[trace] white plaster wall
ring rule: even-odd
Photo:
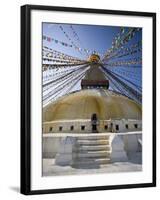
[[[47,122],[43,123],[43,129],[44,133],[50,133],[48,132],[59,133],[57,132],[64,133],[69,133],[67,132],[74,133],[76,132],[81,133],[87,133],[92,132],[92,128],[91,121],[89,120],[83,120],[79,119],[81,120],[73,120],[59,121]],[[99,121],[97,126],[98,132],[111,132],[111,122],[113,125],[113,132],[122,132],[137,131],[142,129],[142,121],[140,120],[130,120],[122,119],[119,119],[115,120],[101,120]],[[81,130],[81,126],[85,126],[85,130]],[[134,124],[138,124],[138,128],[136,128],[135,129]],[[105,129],[105,125],[108,125],[108,129],[106,131]],[[116,125],[120,126],[119,127],[119,130],[116,130]],[[69,129],[72,125],[74,128],[74,130]],[[62,127],[62,131],[59,130],[59,127]],[[126,124],[128,124],[128,129],[126,128]],[[52,131],[50,131],[50,127],[52,127]]]
[[[42,154],[43,158],[54,158],[59,150],[60,148],[60,143],[62,138],[60,137],[43,137],[43,143],[42,143],[43,145],[42,150],[43,148],[43,152]]]
[[[111,154],[110,159],[111,157],[111,162],[123,162],[128,161],[128,158],[124,147],[124,143],[123,138],[122,139],[119,135],[115,135],[112,139],[111,146]]]
[[[142,135],[140,134],[126,134],[128,133],[121,135],[111,134],[110,136],[109,143],[111,146],[112,151],[114,149],[118,150],[115,147],[115,145],[119,145],[117,143],[113,142],[116,136],[117,137],[118,137],[121,142],[123,143],[123,147],[126,152],[127,153],[131,153],[140,152],[142,151],[142,147],[139,141],[139,140],[142,141]],[[53,158],[56,156],[57,152],[59,152],[62,147],[61,144],[63,143],[62,140],[67,137],[67,133],[66,136],[60,137],[46,136],[48,135],[43,136],[43,154],[43,158]],[[114,148],[112,148],[113,146],[111,145],[114,145]]]
[[[142,135],[138,134],[135,134],[131,135],[125,135],[121,136],[123,140],[124,144],[124,149],[125,147],[126,152],[131,153],[135,152],[142,151],[142,149],[141,145],[139,141],[140,139],[142,142]]]

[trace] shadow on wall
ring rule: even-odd
[[[9,189],[17,193],[20,193],[20,188],[17,186],[10,186]]]

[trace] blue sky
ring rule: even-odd
[[[66,38],[64,34],[59,27],[59,25],[61,25],[66,33],[67,33],[72,40],[78,47],[85,48],[95,51],[100,52],[98,53],[103,54],[105,53],[107,49],[111,47],[113,38],[115,37],[120,30],[120,27],[110,26],[90,25],[76,25],[72,24],[73,27],[80,39],[81,43],[79,43],[76,39],[76,37],[74,37],[72,29],[70,28],[70,24],[65,24],[43,23],[43,35],[45,35],[64,42],[71,44],[71,42]],[[43,40],[43,45],[45,45],[51,48],[73,56],[85,59],[87,58],[85,53],[81,55],[80,53],[73,48],[69,47],[65,47],[60,44],[56,44],[54,41],[50,42]],[[142,39],[142,33],[140,32],[135,35],[135,37],[127,44],[134,43]]]

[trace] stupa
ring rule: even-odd
[[[91,63],[90,67],[85,76],[81,81],[81,90],[69,94],[61,97],[55,101],[43,108],[43,158],[55,158],[56,165],[64,166],[68,165],[75,168],[94,168],[102,166],[112,162],[126,162],[130,153],[141,152],[142,136],[141,132],[142,130],[142,106],[133,100],[121,94],[109,90],[109,81],[104,75],[101,69],[100,56],[96,54],[92,54],[89,58],[89,62]]]

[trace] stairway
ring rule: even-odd
[[[104,165],[110,163],[110,149],[111,151],[110,145],[109,136],[99,136],[95,135],[97,136],[85,136],[76,138],[76,140],[75,144],[73,148],[72,166],[74,168],[87,168],[85,169],[94,168],[100,168],[101,165]]]

